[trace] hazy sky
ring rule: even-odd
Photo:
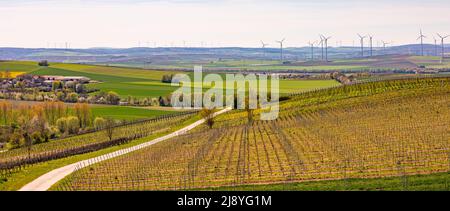
[[[375,35],[375,43],[380,40],[393,41],[396,45],[415,42],[421,27],[428,37],[427,42],[432,43],[435,33],[450,34],[450,0],[275,0],[88,0],[0,0],[0,47],[56,47],[62,47],[66,41],[74,48],[101,47],[126,47],[147,46],[191,46],[200,46],[202,41],[208,46],[234,46],[259,47],[262,39],[274,48],[276,39],[287,38],[286,46],[305,46],[309,40],[317,40],[320,33],[333,37],[329,43],[334,46],[337,41],[345,45],[352,45],[358,42],[356,33]]]

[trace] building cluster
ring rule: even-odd
[[[61,82],[64,84],[72,83],[77,84],[86,84],[91,81],[89,78],[81,76],[55,76],[47,75],[41,76],[25,74],[15,77],[17,78],[5,79],[0,80],[0,92],[4,93],[12,89],[36,88],[40,91],[48,92],[52,90],[53,82]]]

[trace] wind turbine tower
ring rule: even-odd
[[[433,36],[434,42],[435,51],[434,55],[437,56],[438,56],[438,42],[437,44],[438,40],[436,39],[437,38]]]
[[[263,57],[266,58],[266,50],[265,49],[269,44],[264,43],[261,39],[262,48],[263,52]]]
[[[420,32],[420,36],[416,39],[419,40],[420,38],[421,50],[421,56],[424,56],[424,52],[423,39],[427,37],[423,35],[422,30],[421,28]]]
[[[372,35],[368,35],[370,42],[370,57],[374,56],[373,55],[373,36]]]
[[[326,37],[322,35],[320,35],[324,43],[325,47],[325,61],[328,62],[328,40],[332,38],[330,37]]]
[[[384,54],[386,54],[386,45],[391,44],[384,41],[382,41]]]
[[[323,62],[324,58],[324,40],[322,35],[318,35],[320,36],[320,40],[321,40],[319,44],[321,45],[321,59]]]
[[[285,40],[285,38],[279,41],[275,41],[280,44],[280,60],[282,64],[283,62],[283,44]]]
[[[309,45],[311,49],[311,61],[314,61],[314,46],[316,42],[316,41],[312,42],[308,42]]]
[[[367,36],[363,36],[359,34],[358,35],[360,39],[361,49],[361,56],[364,57],[364,40],[366,37]]]
[[[445,54],[445,51],[444,40],[450,36],[450,35],[442,36],[439,34],[437,34],[441,40],[441,59],[440,63],[443,63],[444,58]]]

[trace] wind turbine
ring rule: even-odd
[[[325,61],[329,62],[328,61],[328,40],[331,39],[331,35],[330,37],[326,37],[322,35],[320,35],[323,41],[324,41],[325,47]]]
[[[421,56],[424,56],[424,52],[423,39],[427,37],[423,35],[422,30],[421,28],[420,32],[420,36],[416,39],[419,40],[420,38],[421,44]]]
[[[437,41],[439,40],[435,39],[437,38],[433,36],[434,42],[435,51],[434,55],[437,56],[438,56],[438,46]]]
[[[265,50],[266,46],[270,45],[265,43],[261,40],[262,48],[263,52],[263,56],[265,59],[266,55],[266,51]]]
[[[311,61],[314,61],[314,46],[316,42],[316,41],[312,42],[308,42],[309,46],[310,44],[311,52]]]
[[[386,55],[386,45],[391,44],[384,41],[382,41],[383,45],[383,50]]]
[[[276,42],[280,44],[280,59],[283,64],[283,44],[285,40],[285,38],[281,39],[283,40],[277,41]]]
[[[359,34],[357,35],[360,37],[361,51],[361,56],[364,57],[364,40],[366,37],[367,36],[363,36]]]
[[[440,34],[436,34],[441,38],[441,59],[440,63],[443,63],[444,57],[445,55],[445,51],[444,40],[450,36],[450,35],[442,36]]]
[[[322,35],[318,35],[320,36],[320,40],[321,40],[319,44],[321,45],[321,60],[324,60],[324,40]]]
[[[370,42],[370,57],[374,56],[373,55],[373,35],[368,35]]]

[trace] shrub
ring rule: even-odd
[[[17,133],[13,133],[10,137],[10,139],[8,143],[7,144],[7,148],[9,149],[13,149],[20,148],[21,146],[24,142],[22,135]]]
[[[63,117],[61,118],[60,118],[56,121],[56,125],[59,131],[59,132],[63,133],[68,132],[67,129],[67,118]]]
[[[96,117],[94,120],[94,127],[96,130],[100,130],[104,129],[106,125],[106,121],[105,119],[100,117]]]
[[[162,80],[160,80],[164,83],[172,83],[173,75],[163,75]]]
[[[120,98],[118,94],[112,91],[111,91],[107,93],[106,98],[106,102],[109,104],[115,105],[119,104],[120,100]]]
[[[68,117],[67,118],[67,128],[69,133],[71,134],[75,134],[79,132],[80,127],[80,123],[78,118],[74,116],[70,116]]]
[[[77,84],[75,87],[75,89],[76,93],[80,93],[79,94],[87,92],[86,91],[86,89],[84,85],[82,84]]]
[[[31,135],[32,143],[34,144],[38,144],[44,142],[44,139],[39,132],[35,131],[37,132],[32,133]]]
[[[72,92],[68,94],[66,98],[67,103],[68,102],[70,102],[74,103],[78,101],[78,94],[74,92]]]
[[[47,67],[50,66],[47,60],[43,60],[38,63],[39,66],[43,66]]]

